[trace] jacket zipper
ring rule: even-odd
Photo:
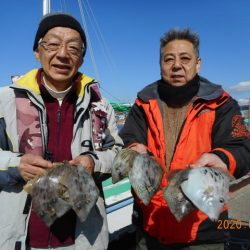
[[[61,107],[60,105],[57,111],[57,143],[59,147],[60,139],[60,135],[61,121]]]
[[[48,248],[48,249],[52,249],[51,246],[52,234],[50,230],[49,235]]]
[[[93,126],[92,114],[90,110],[89,112],[90,126],[90,136],[91,134],[90,138],[92,143],[91,147],[92,147],[93,152],[95,152],[95,147],[93,135],[93,128],[92,124]]]

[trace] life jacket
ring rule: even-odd
[[[186,216],[179,223],[169,209],[167,204],[163,196],[162,188],[168,185],[167,176],[173,171],[180,169],[184,169],[190,164],[196,161],[200,156],[203,153],[212,151],[212,130],[216,114],[216,109],[228,100],[229,96],[225,91],[219,98],[209,101],[201,101],[194,102],[188,111],[173,157],[170,165],[170,169],[168,173],[166,171],[166,147],[162,116],[158,103],[156,99],[149,99],[146,103],[137,97],[136,104],[144,109],[148,125],[147,134],[148,150],[154,155],[162,167],[164,172],[159,190],[154,196],[147,207],[136,197],[136,201],[142,209],[143,215],[143,228],[148,234],[156,238],[163,244],[188,243],[195,241],[198,233],[200,224],[209,218],[205,214],[197,209],[195,209]],[[216,148],[216,150],[221,150],[228,156],[230,164],[229,171],[232,175],[235,170],[235,161],[232,155],[224,149]],[[213,227],[216,228],[214,223]]]

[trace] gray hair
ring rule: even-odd
[[[189,28],[185,28],[182,30],[176,29],[172,29],[167,32],[161,37],[160,42],[160,57],[162,56],[163,48],[170,42],[174,40],[186,40],[192,43],[198,58],[199,56],[199,48],[200,40],[198,34],[191,31],[190,30]]]

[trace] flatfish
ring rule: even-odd
[[[38,176],[29,182],[24,186],[24,190],[30,194],[32,199],[32,205],[34,210],[41,219],[49,226],[53,224],[55,220],[65,214],[69,209],[73,209],[76,213],[82,223],[86,219],[90,211],[97,201],[99,195],[99,191],[91,175],[88,174],[82,165],[70,165],[66,160],[65,162],[56,164],[56,166],[48,171],[42,176]]]
[[[129,148],[125,148],[125,149],[120,150],[118,154],[116,156],[113,162],[112,167],[112,173],[111,171],[112,177],[112,183],[114,184],[123,179],[129,176],[128,175],[128,174],[133,165],[134,160],[135,158],[139,153],[134,150]]]
[[[172,214],[175,216],[176,220],[180,222],[183,218],[193,210],[195,209],[195,207],[192,203],[181,190],[181,183],[189,178],[188,177],[188,176],[190,169],[187,169],[183,170],[178,170],[173,172],[168,176],[169,184],[167,187],[163,188],[163,195],[165,199]]]
[[[132,168],[130,170],[128,174],[129,174],[129,179],[132,187],[136,194],[141,200],[145,205],[148,205],[154,194],[157,192],[160,185],[163,173],[162,169],[161,168],[157,162],[148,154],[138,154],[134,159]]]
[[[157,162],[147,153],[141,154],[134,150],[129,148],[125,148],[120,151],[116,156],[113,162],[112,169],[112,180],[113,184],[114,184],[124,178],[128,177],[132,187],[136,194],[142,201],[146,205],[148,205],[152,197],[157,191],[160,185],[163,172],[161,168]]]
[[[74,169],[75,173],[74,175],[70,175],[64,182],[64,185],[67,187],[69,196],[69,202],[68,202],[79,218],[81,222],[85,221],[89,213],[95,204],[97,200],[99,195],[99,191],[92,177],[81,165],[77,165]]]
[[[229,198],[229,187],[230,183],[234,178],[225,171],[219,168],[211,167],[202,167],[198,168],[190,169],[187,176],[187,179],[182,182],[180,186],[182,191],[185,195],[197,208],[203,212],[213,221],[218,220],[220,214],[224,206],[227,202]]]

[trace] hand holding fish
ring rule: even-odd
[[[41,175],[45,173],[47,169],[49,169],[53,167],[53,164],[49,161],[45,160],[40,156],[32,154],[24,154],[21,158],[20,164],[19,166],[19,170],[22,177],[26,182],[32,179],[37,176]]]
[[[126,177],[128,177],[133,188],[133,189],[137,195],[145,205],[148,205],[150,201],[154,194],[158,191],[163,173],[163,172],[160,166],[149,154],[145,153],[138,153],[138,151],[145,152],[147,148],[141,144],[137,144],[135,147],[122,149],[116,156],[113,162],[112,171],[112,182],[115,183]]]
[[[144,145],[140,143],[136,143],[131,147],[129,147],[139,153],[147,153],[147,147]]]
[[[87,155],[80,155],[73,159],[74,160],[69,161],[69,164],[74,165],[82,165],[89,174],[92,175],[94,171],[94,167],[95,165],[94,161],[91,156]]]
[[[113,184],[114,184],[128,176],[128,174],[133,165],[134,160],[137,155],[139,155],[139,153],[133,149],[129,148],[124,148],[126,149],[123,149],[118,153],[114,159],[111,172],[112,176],[112,180]]]
[[[177,171],[170,176],[169,179],[170,184],[163,190],[164,197],[168,204],[169,208],[177,220],[180,221],[190,212],[196,207],[203,212],[213,221],[217,220],[221,212],[224,205],[228,201],[229,197],[229,183],[234,179],[228,172],[223,169],[219,167],[211,167],[201,166],[191,169],[186,169]]]
[[[194,168],[202,167],[204,166],[211,167],[215,167],[220,168],[224,170],[227,170],[227,166],[226,165],[216,154],[210,153],[203,153],[197,161],[189,165],[189,167]]]
[[[33,209],[42,220],[49,226],[53,224],[55,220],[65,214],[71,208],[74,210],[81,222],[84,222],[88,216],[92,208],[95,204],[99,195],[99,191],[92,177],[85,169],[82,165],[72,165],[67,161],[60,163],[55,163],[53,168],[48,170],[42,175],[35,178],[30,181],[22,188],[31,195],[32,199]]]

